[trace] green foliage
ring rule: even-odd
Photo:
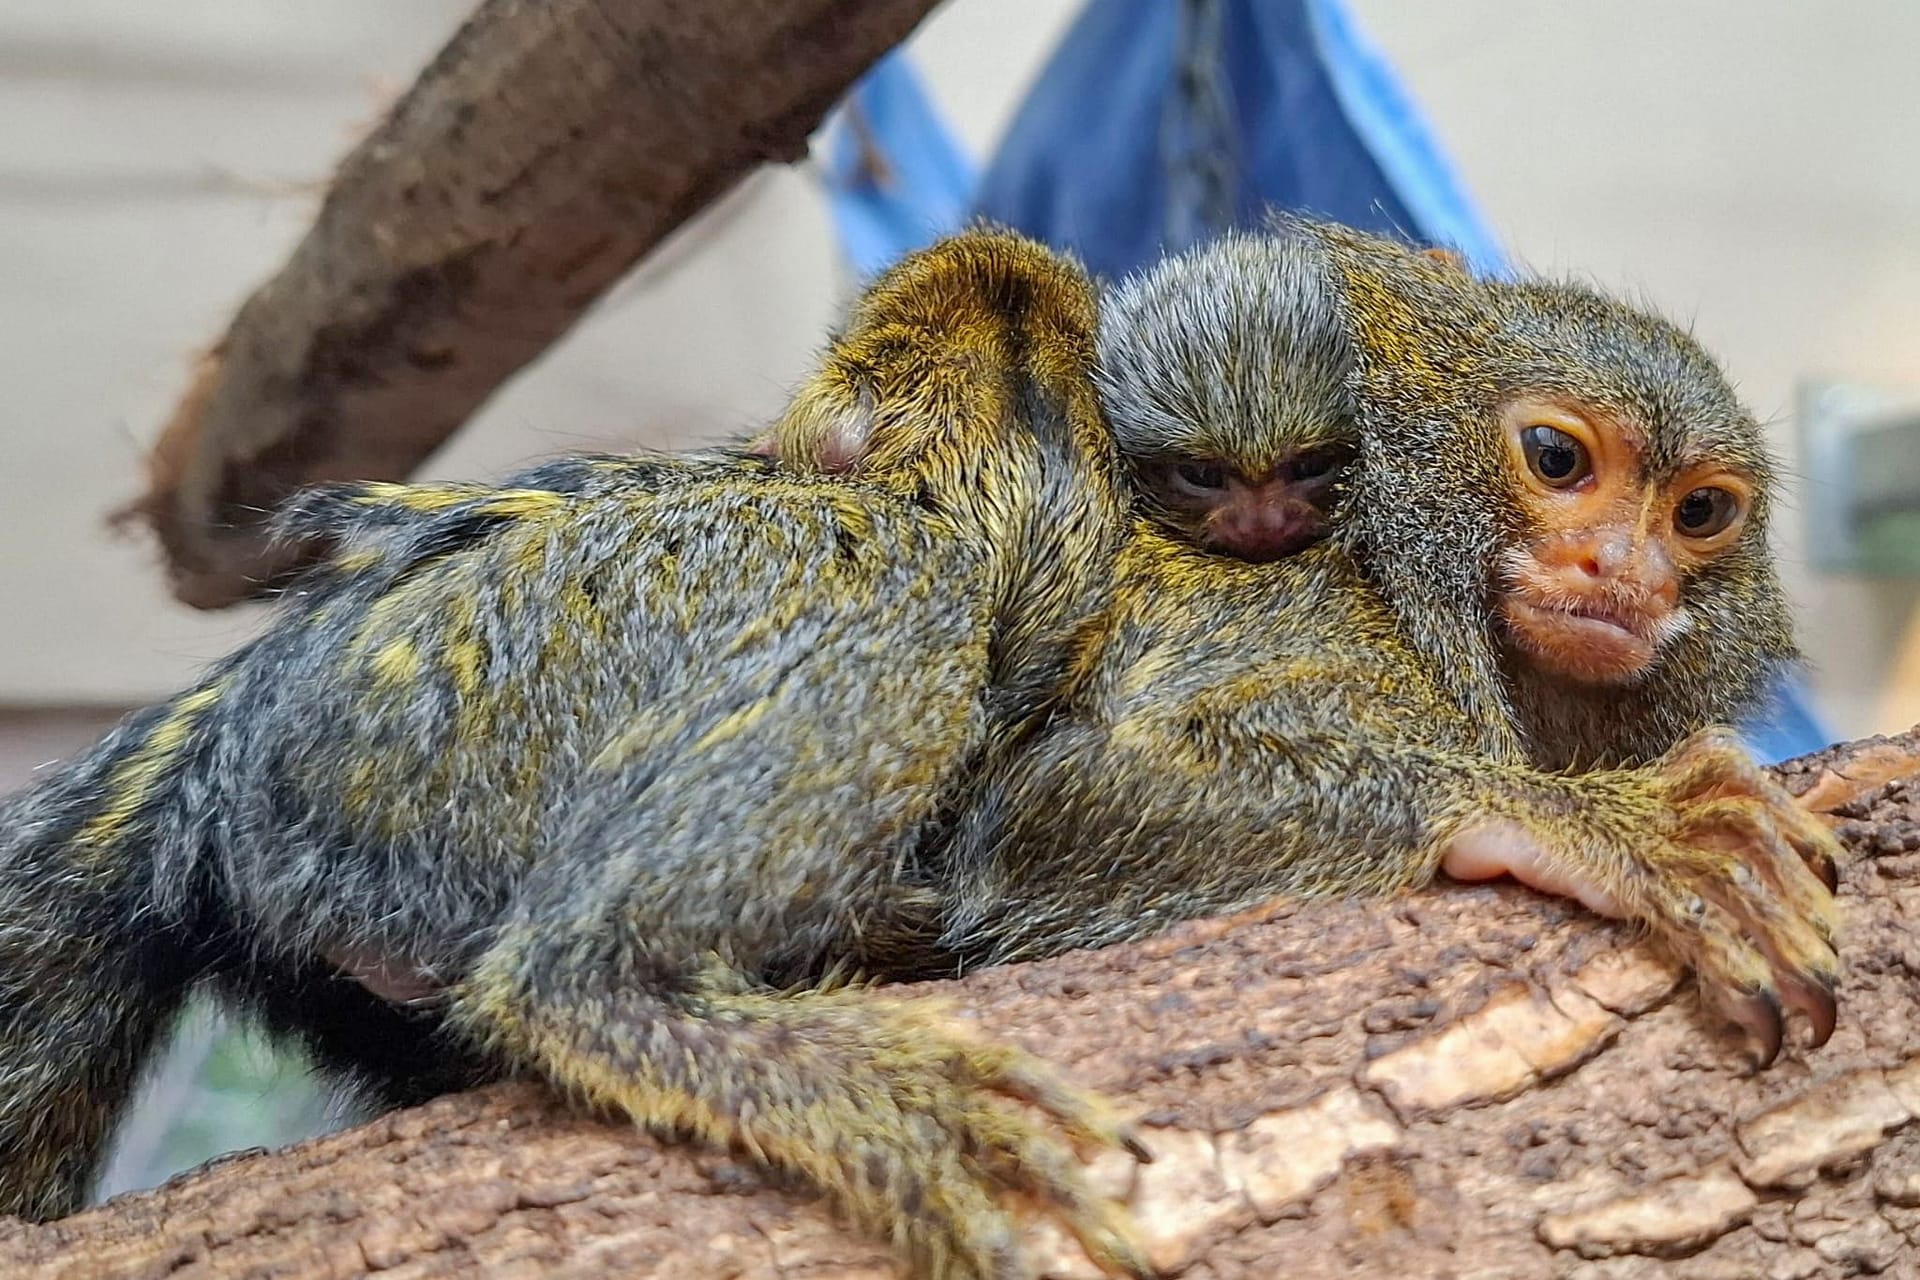
[[[275,1045],[254,1028],[223,1015],[209,1000],[197,999],[179,1016],[169,1049],[146,1080],[116,1138],[110,1160],[95,1189],[95,1201],[128,1191],[148,1188],[224,1153],[258,1147],[275,1148],[336,1129],[349,1118],[349,1109],[329,1092],[298,1048]]]

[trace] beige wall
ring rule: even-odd
[[[466,11],[464,0],[332,0],[322,6],[244,4],[237,0],[12,0],[0,14],[0,347],[8,384],[0,422],[0,705],[129,701],[162,693],[230,644],[242,621],[193,615],[166,602],[147,546],[108,537],[99,514],[137,488],[137,455],[180,387],[186,360],[300,233],[330,162]],[[1635,290],[1688,321],[1722,354],[1762,415],[1784,415],[1795,379],[1814,373],[1920,384],[1920,83],[1908,66],[1920,39],[1920,7],[1891,0],[1825,5],[1727,0],[1544,6],[1524,0],[1355,0],[1359,16],[1404,72],[1501,233],[1530,262]],[[489,475],[543,452],[641,441],[676,444],[750,426],[775,408],[826,327],[841,287],[811,176],[802,169],[765,174],[677,238],[546,360],[508,389],[431,468],[434,475]],[[918,40],[921,63],[976,154],[989,146],[1021,86],[1076,6],[1072,0],[952,0]],[[1792,527],[1782,542],[1827,701],[1846,730],[1872,724],[1874,691],[1913,592],[1811,580]]]

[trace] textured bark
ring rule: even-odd
[[[859,74],[914,27],[936,0],[486,0],[383,122],[341,165],[315,224],[283,269],[242,307],[150,453],[148,491],[127,513],[146,518],[163,543],[176,595],[200,608],[231,604],[284,576],[291,553],[266,546],[264,518],[292,488],[326,479],[403,478],[511,375],[545,349],[650,248],[761,162],[798,160],[819,120]]]
[[[1842,874],[1848,921],[1841,1027],[1827,1047],[1752,1074],[1742,1044],[1703,1013],[1689,986],[1624,931],[1514,887],[1443,887],[1390,902],[1315,902],[1192,924],[1152,942],[1002,969],[930,988],[962,1002],[988,1033],[1021,1042],[1139,1110],[1158,1159],[1147,1167],[1101,1156],[1097,1174],[1130,1198],[1160,1267],[1182,1277],[1312,1280],[1353,1275],[1749,1278],[1911,1273],[1920,1238],[1920,898],[1920,733],[1850,745],[1785,768],[1788,784],[1837,823],[1852,852]],[[281,1153],[237,1156],[53,1225],[0,1221],[0,1273],[56,1277],[397,1276],[671,1276],[678,1280],[892,1277],[884,1249],[838,1229],[815,1200],[778,1189],[730,1157],[675,1147],[569,1112],[539,1089],[521,1084],[458,1095]],[[1036,1221],[1032,1247],[1054,1277],[1095,1274],[1055,1228]]]

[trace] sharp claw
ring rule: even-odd
[[[1140,1251],[1134,1241],[1124,1232],[1108,1231],[1097,1239],[1089,1242],[1089,1253],[1106,1266],[1136,1280],[1157,1280],[1158,1274]]]
[[[1837,893],[1839,889],[1839,872],[1837,862],[1829,852],[1820,849],[1817,853],[1813,869],[1823,882],[1829,893]]]
[[[1826,974],[1816,974],[1799,979],[1795,984],[1801,997],[1796,1003],[1809,1016],[1813,1032],[1809,1047],[1819,1048],[1825,1045],[1833,1033],[1837,1020],[1837,1003],[1834,977]]]
[[[1764,1070],[1772,1066],[1778,1056],[1784,1040],[1784,1020],[1779,999],[1769,990],[1759,990],[1743,1001],[1743,1023],[1759,1041],[1759,1050],[1756,1056],[1755,1070]]]
[[[1154,1152],[1134,1132],[1126,1131],[1119,1135],[1119,1142],[1122,1148],[1139,1163],[1150,1164],[1155,1160]]]
[[[1837,1004],[1831,997],[1827,997],[1822,1004],[1818,1013],[1809,1014],[1813,1019],[1813,1034],[1809,1042],[1809,1047],[1815,1049],[1824,1047],[1830,1039],[1835,1029],[1837,1020]]]

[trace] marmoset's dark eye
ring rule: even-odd
[[[1740,500],[1727,489],[1702,486],[1685,495],[1675,509],[1674,525],[1686,537],[1707,538],[1726,530],[1740,514]]]
[[[1521,442],[1528,465],[1539,479],[1553,488],[1570,488],[1591,474],[1592,468],[1586,447],[1572,435],[1549,426],[1540,425],[1526,428],[1521,435]]]
[[[1331,475],[1351,460],[1352,451],[1344,446],[1334,445],[1321,448],[1309,450],[1298,455],[1286,465],[1287,478],[1294,481],[1303,481],[1319,479]]]
[[[1227,479],[1226,469],[1216,464],[1189,463],[1177,465],[1176,474],[1182,483],[1193,490],[1216,491],[1226,487]]]

